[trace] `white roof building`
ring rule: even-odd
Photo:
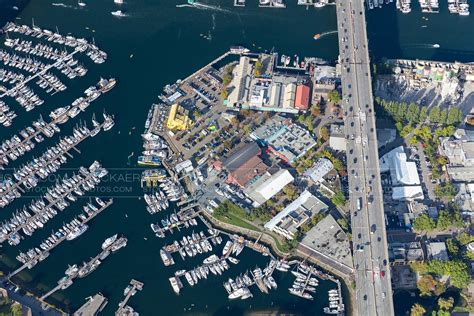
[[[402,186],[400,187],[393,187],[392,195],[392,199],[395,200],[423,200],[424,196],[423,191],[421,186]]]
[[[268,200],[278,193],[288,184],[294,181],[293,177],[287,169],[282,169],[277,172],[271,176],[268,172],[264,174],[254,182],[247,187],[243,192],[254,202],[252,206],[257,207],[263,204]]]
[[[399,146],[383,156],[380,160],[381,170],[382,172],[389,171],[391,176],[393,185],[419,185],[420,183],[419,177],[416,165],[416,163],[414,162],[407,161],[407,157],[405,152],[403,146]]]
[[[314,166],[309,169],[305,171],[304,175],[308,177],[313,181],[316,183],[320,183],[327,174],[334,169],[334,167],[332,163],[329,159],[325,158],[320,158],[314,165]]]
[[[288,239],[293,239],[297,229],[313,216],[322,211],[327,209],[327,205],[314,196],[309,191],[305,190],[298,198],[291,203],[264,225],[265,229],[278,233]]]

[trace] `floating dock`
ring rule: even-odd
[[[98,314],[107,305],[108,301],[106,297],[104,297],[101,293],[97,293],[99,294],[96,294],[92,297],[87,298],[87,302],[83,305],[76,311],[73,314],[73,316],[94,316]]]
[[[129,288],[128,292],[125,294],[125,298],[119,303],[119,307],[117,311],[115,313],[116,316],[125,316],[134,315],[130,313],[132,312],[133,314],[133,309],[129,306],[127,304],[131,296],[135,295],[137,291],[141,291],[143,289],[144,283],[141,282],[134,279],[133,278],[130,282],[129,286],[126,288]]]
[[[8,278],[10,278],[27,268],[31,269],[32,268],[40,261],[45,258],[46,253],[48,253],[47,255],[56,247],[61,244],[65,239],[66,241],[66,236],[60,238],[46,251],[44,251],[33,258],[27,262],[26,262],[20,267],[8,275]],[[82,224],[87,224],[87,223],[98,215],[104,210],[113,204],[113,199],[108,200],[110,201],[105,202],[105,205],[101,207],[95,212],[85,220],[82,221]]]
[[[66,289],[68,287],[72,284],[74,279],[78,277],[77,273],[70,276],[65,277],[59,281],[58,280],[58,285],[45,294],[39,300],[43,301],[57,291],[62,289]],[[101,262],[100,259],[102,257],[113,249],[112,248],[116,247],[116,245],[124,241],[125,239],[125,244],[121,247],[115,250],[118,250],[126,245],[126,243],[127,239],[125,237],[121,237],[118,239],[113,243],[104,249],[97,255],[93,258],[92,258],[85,264],[88,265],[92,265],[93,263],[98,261]],[[91,273],[95,270],[93,270],[89,273]],[[62,283],[61,280],[65,280]]]

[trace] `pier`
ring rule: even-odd
[[[65,240],[66,240],[66,236],[62,236],[64,237],[58,239],[47,251],[44,251],[33,258],[29,261],[25,263],[20,267],[8,275],[8,279],[19,273],[25,269],[27,268],[31,269],[32,268],[40,261],[42,261],[41,258],[45,253],[47,253],[51,252],[54,248],[58,246]],[[91,220],[101,213],[104,210],[113,204],[113,199],[111,199],[106,202],[105,201],[105,205],[101,207],[95,212],[84,220],[82,220],[82,224],[86,224]],[[45,258],[44,256],[43,259]]]
[[[108,301],[106,297],[104,297],[101,293],[97,293],[99,294],[96,294],[92,297],[88,297],[86,303],[73,313],[73,316],[87,316],[96,315],[107,305]]]
[[[129,300],[137,291],[141,291],[143,289],[144,283],[141,282],[134,279],[132,279],[128,287],[130,287],[123,300],[119,303],[119,307],[117,311],[115,313],[116,316],[122,316],[129,315],[130,308],[127,304]]]
[[[43,301],[50,296],[59,290],[64,289],[70,286],[75,278],[79,277],[77,273],[70,276],[65,277],[59,281],[57,286],[52,289],[41,297],[40,300]],[[96,262],[101,262],[100,258],[104,256],[109,252],[114,251],[114,247],[125,239],[125,243],[122,247],[126,245],[126,237],[121,237],[113,243],[104,249],[97,255],[89,260],[85,265],[92,266]],[[90,273],[94,271],[95,269],[88,272]],[[85,277],[88,273],[87,274],[82,277]],[[115,249],[117,250],[121,248]]]
[[[12,93],[26,85],[29,82],[42,75],[43,75],[52,68],[57,66],[64,62],[65,61],[71,58],[77,53],[80,51],[77,47],[74,51],[67,55],[59,59],[54,63],[47,66],[40,71],[31,76],[27,77],[26,79],[21,82],[16,84],[15,86],[9,89],[2,94],[0,94],[0,99]]]
[[[6,157],[12,153],[18,152],[19,148],[25,147],[26,144],[39,135],[42,134],[50,138],[53,135],[48,135],[44,132],[47,130],[51,130],[55,133],[53,126],[56,124],[62,124],[66,122],[65,118],[68,117],[68,110],[58,116],[57,118],[52,120],[48,123],[40,128],[35,129],[35,131],[26,137],[21,136],[23,138],[21,142],[16,143],[11,147],[1,153],[0,154],[0,160]],[[69,111],[73,110],[80,107],[80,103],[76,105],[71,107]],[[40,123],[44,121],[41,116],[36,122]],[[3,167],[7,165],[6,163],[0,162]]]
[[[74,138],[75,142],[71,144],[67,142],[59,142],[53,147],[60,148],[59,152],[54,154],[50,156],[50,158],[46,159],[43,164],[38,164],[32,167],[30,173],[19,181],[7,186],[0,196],[6,196],[11,194],[22,185],[26,188],[25,183],[41,169],[45,166],[48,165],[54,161],[59,159],[62,155],[67,154],[69,150],[74,149],[79,144],[93,134],[93,130],[90,130],[87,134],[82,135],[78,138]],[[105,125],[105,121],[99,125],[95,128],[101,128]],[[5,207],[14,200],[12,199],[8,203],[4,205],[0,205],[0,207]],[[63,147],[59,146],[63,143]],[[43,155],[47,154],[47,150]],[[41,156],[38,160],[42,160]]]
[[[205,69],[211,67],[211,66],[227,57],[231,54],[234,54],[230,51],[227,51],[227,52],[220,56],[215,59],[206,65],[202,67],[201,68],[190,75],[183,80],[182,80],[180,84],[184,83],[200,73]]]
[[[38,219],[43,216],[43,212],[39,212],[30,217],[23,223],[19,225],[7,234],[0,236],[0,244],[9,239],[13,236],[17,234],[21,230],[26,227],[29,223]],[[58,196],[58,198],[52,201],[48,200],[49,204],[48,204],[42,209],[47,210],[52,207],[55,206],[63,199],[72,192],[74,191],[75,187],[67,189],[63,194]],[[89,173],[84,177],[79,180],[76,187],[77,187],[89,180],[90,180],[94,177],[94,173]]]

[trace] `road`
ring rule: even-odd
[[[345,115],[345,131],[347,139],[347,163],[349,179],[349,190],[352,226],[356,288],[356,311],[358,315],[394,315],[390,273],[381,182],[372,91],[364,4],[362,0],[336,0],[337,11],[339,46],[342,69],[342,96]]]

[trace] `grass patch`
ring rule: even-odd
[[[219,220],[228,224],[229,224],[240,227],[259,232],[260,230],[255,226],[243,220],[234,214],[228,213],[225,215],[219,215],[215,214],[214,217]]]

